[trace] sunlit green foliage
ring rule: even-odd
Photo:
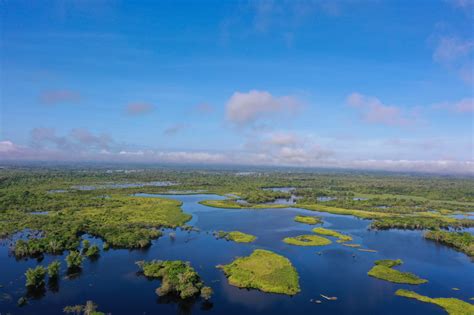
[[[425,238],[441,243],[454,248],[465,253],[470,256],[474,258],[474,237],[471,233],[465,232],[458,232],[436,231],[429,231],[424,234]]]
[[[88,300],[85,305],[76,305],[68,306],[64,307],[63,312],[67,314],[84,315],[105,315],[105,313],[97,311],[98,305],[92,301]]]
[[[99,256],[100,250],[98,246],[96,245],[91,245],[84,253],[84,255],[88,257],[95,257]]]
[[[426,279],[422,279],[415,275],[411,273],[407,272],[403,272],[393,269],[392,267],[399,265],[403,263],[400,259],[396,260],[379,260],[375,262],[375,266],[370,270],[369,269],[368,275],[376,278],[396,283],[411,284],[417,285],[422,284],[428,282]]]
[[[82,267],[82,263],[84,259],[80,252],[76,251],[70,251],[69,255],[66,258],[67,267],[70,269],[75,269],[80,268]]]
[[[256,249],[250,256],[238,258],[228,265],[217,266],[223,270],[228,279],[229,284],[243,288],[254,288],[265,292],[278,293],[293,295],[300,291],[298,275],[296,270],[287,258],[266,250]]]
[[[40,265],[34,268],[30,268],[26,271],[25,275],[26,279],[26,286],[29,287],[38,287],[43,286],[45,282],[44,280],[47,270],[42,266]]]
[[[198,295],[202,295],[202,298],[209,299],[213,289],[205,287],[197,272],[191,266],[188,262],[178,261],[162,261],[154,260],[149,262],[145,261],[139,261],[137,264],[143,272],[144,275],[150,278],[156,278],[161,279],[161,286],[156,291],[157,295],[161,296],[169,294],[178,294],[183,299],[189,298]]]
[[[59,275],[60,271],[61,263],[57,260],[55,260],[48,265],[47,268],[48,275],[50,279],[57,279]]]
[[[327,245],[333,243],[329,239],[322,237],[314,235],[298,235],[300,236],[291,237],[287,237],[283,239],[283,243],[284,242],[288,244],[300,246],[322,246]]]
[[[453,315],[465,315],[474,314],[474,305],[470,303],[454,298],[429,298],[431,297],[421,295],[413,291],[403,289],[399,289],[394,293],[399,296],[415,299],[427,303],[431,303],[439,306],[443,308],[448,314]]]
[[[312,229],[312,230],[314,233],[322,235],[335,237],[339,239],[340,242],[345,242],[352,241],[352,237],[348,235],[346,235],[336,231],[320,227]]]
[[[294,219],[297,222],[313,225],[317,224],[322,223],[322,220],[318,217],[314,216],[310,216],[297,215]]]
[[[256,236],[238,231],[224,232],[226,231],[218,231],[216,234],[217,238],[224,238],[228,240],[240,243],[250,243],[256,240]]]

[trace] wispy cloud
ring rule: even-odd
[[[126,113],[130,116],[136,116],[148,114],[154,110],[154,106],[152,104],[146,103],[131,103],[126,106]]]
[[[362,120],[368,123],[392,126],[407,126],[413,124],[415,119],[409,118],[402,112],[401,108],[393,105],[387,105],[381,102],[378,98],[370,96],[366,96],[360,93],[354,92],[347,97],[346,101],[349,106],[358,110]]]
[[[211,105],[207,103],[201,103],[197,105],[196,105],[194,109],[199,113],[205,114],[209,114],[214,112],[215,108]]]
[[[71,90],[64,89],[62,90],[46,90],[41,92],[39,96],[39,100],[42,104],[47,105],[56,105],[66,103],[75,103],[81,101],[81,95],[79,92]]]
[[[452,112],[459,113],[473,113],[474,111],[474,98],[464,98],[460,100],[455,102],[446,102],[433,105],[434,110],[435,109],[443,109],[448,110]]]
[[[474,50],[474,41],[471,39],[464,39],[454,36],[440,36],[438,39],[433,55],[433,60],[449,70],[454,72],[465,82],[469,84],[474,84],[473,74],[474,70],[473,56]]]
[[[260,119],[265,119],[275,117],[276,115],[287,114],[291,114],[297,112],[302,107],[302,103],[299,100],[292,96],[288,96],[276,97],[266,91],[251,90],[251,91],[244,93],[236,92],[231,96],[226,105],[226,116],[229,121],[238,125],[248,125],[253,123]]]

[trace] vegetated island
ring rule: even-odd
[[[217,239],[218,238],[224,238],[224,239],[240,243],[249,243],[254,242],[257,238],[256,236],[238,231],[233,231],[229,232],[223,231],[219,231],[215,233]]]
[[[379,279],[391,282],[397,283],[419,285],[428,282],[428,280],[420,278],[412,273],[407,272],[403,272],[393,269],[393,267],[400,265],[404,262],[400,259],[394,260],[386,259],[388,260],[379,260],[375,261],[375,265],[370,271],[369,269],[368,275]]]
[[[154,278],[161,279],[161,286],[156,289],[156,295],[163,296],[169,294],[175,294],[184,299],[193,297],[199,295],[206,300],[210,298],[213,292],[212,288],[205,286],[199,275],[189,263],[177,260],[175,261],[166,261],[154,260],[152,261],[138,261],[136,263],[142,271],[145,276],[149,278]]]
[[[320,227],[312,229],[312,230],[314,233],[327,236],[332,236],[338,238],[338,241],[339,243],[352,241],[352,237],[348,235],[332,230]]]
[[[474,257],[474,235],[468,232],[450,232],[442,231],[436,230],[438,231],[429,231],[424,234],[424,237],[431,240],[441,243],[465,253],[471,257]]]
[[[288,208],[288,205],[280,204],[254,204],[248,203],[242,204],[238,202],[234,199],[226,199],[222,200],[203,200],[198,203],[207,206],[216,208],[233,209],[259,209],[280,208]]]
[[[309,216],[297,215],[296,217],[295,215],[294,221],[301,223],[310,224],[308,225],[313,225],[322,223],[322,222],[321,218],[314,216]]]
[[[291,245],[304,246],[321,246],[328,245],[332,243],[329,239],[315,235],[298,235],[300,236],[291,237],[287,237],[283,239],[283,243],[284,242]]]
[[[448,314],[453,315],[463,315],[474,314],[474,306],[470,303],[454,298],[429,298],[431,297],[421,295],[413,291],[403,289],[399,289],[394,293],[398,296],[400,296],[415,299],[426,303],[430,303],[435,304],[443,308]]]
[[[227,278],[230,285],[236,286],[242,288],[252,288],[271,293],[277,293],[290,295],[294,295],[300,292],[298,273],[289,260],[285,257],[267,250],[257,249],[249,256],[238,258],[231,263],[226,265],[219,265],[218,268],[222,269]]]

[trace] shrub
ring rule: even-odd
[[[59,275],[61,264],[59,261],[55,260],[48,265],[47,269],[48,275],[50,279],[57,279]]]
[[[39,287],[45,284],[44,280],[46,273],[46,269],[42,266],[38,266],[35,268],[29,268],[26,272],[25,274],[26,278],[26,286],[29,287]]]
[[[67,267],[70,269],[80,268],[82,267],[83,257],[78,251],[70,251],[69,255],[66,258]]]

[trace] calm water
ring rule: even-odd
[[[44,296],[38,296],[22,309],[16,306],[17,299],[25,293],[23,272],[39,263],[35,260],[18,261],[8,255],[8,248],[5,243],[0,248],[0,309],[0,313],[27,314],[62,314],[62,308],[67,305],[84,304],[86,300],[92,300],[98,304],[100,310],[115,314],[315,314],[446,314],[436,306],[395,296],[394,292],[399,288],[413,289],[419,293],[435,297],[457,297],[467,301],[474,296],[474,265],[466,255],[423,239],[420,231],[370,231],[366,229],[370,222],[352,217],[318,213],[324,220],[324,225],[354,236],[354,243],[360,243],[363,248],[376,249],[377,253],[362,252],[336,243],[322,247],[300,247],[288,245],[280,241],[285,237],[310,232],[312,226],[294,222],[293,217],[297,214],[317,214],[310,211],[295,209],[243,210],[218,209],[198,205],[198,200],[222,198],[217,196],[201,195],[165,196],[183,201],[183,211],[194,214],[190,224],[199,228],[201,232],[188,232],[177,230],[175,240],[168,236],[169,230],[147,250],[112,250],[102,253],[98,261],[86,261],[82,273],[73,279],[60,279],[58,287],[47,287]],[[225,276],[214,266],[231,262],[237,256],[249,255],[256,248],[268,249],[288,257],[299,272],[302,292],[293,297],[237,288],[228,285]],[[180,302],[172,298],[158,298],[154,292],[160,284],[158,280],[151,281],[138,275],[135,260],[178,259],[190,261],[208,285],[215,290],[211,304],[205,304],[200,300]],[[404,262],[400,270],[413,272],[429,280],[428,284],[416,286],[394,284],[369,277],[367,273],[376,259],[401,258]],[[257,235],[257,242],[250,244],[240,244],[214,238],[211,234],[213,230],[237,230]],[[320,294],[339,297],[337,301],[327,301],[320,298]],[[56,257],[47,256],[40,264],[46,264]],[[323,304],[310,303],[309,299],[321,299]],[[100,245],[100,240],[89,238]],[[461,291],[452,291],[455,286]]]

